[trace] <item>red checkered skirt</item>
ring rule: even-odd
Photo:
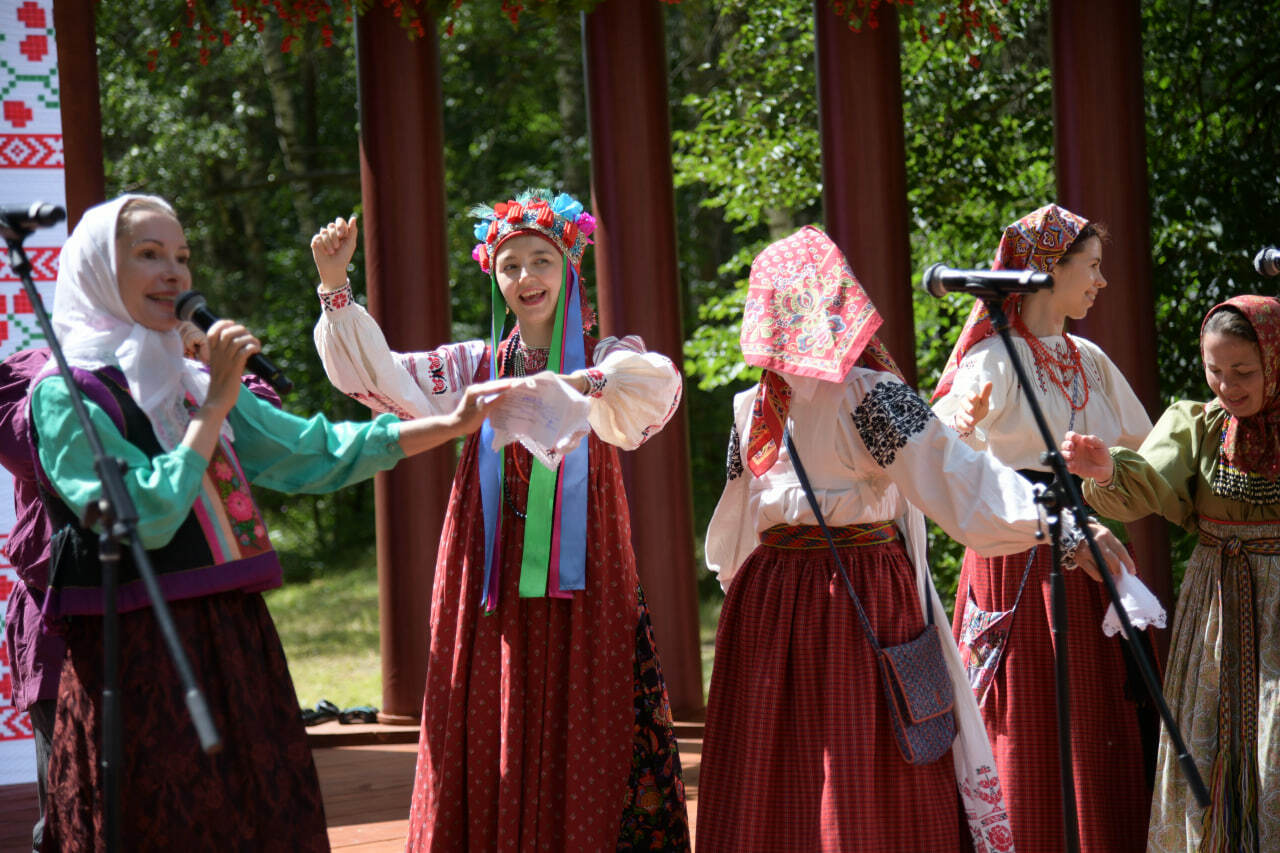
[[[949,851],[969,849],[950,752],[932,764],[917,767],[905,762],[896,745],[874,653],[825,541],[806,547],[758,546],[731,582],[720,616],[700,772],[696,838],[699,851]],[[840,547],[842,558],[880,644],[902,644],[919,635],[924,627],[913,568],[897,536],[888,542]]]
[[[1114,853],[1145,850],[1151,794],[1144,774],[1144,753],[1136,698],[1146,698],[1141,684],[1126,687],[1127,675],[1121,636],[1107,638],[1100,628],[1109,601],[1104,587],[1079,570],[1064,573],[1069,646],[1071,742],[1081,850]],[[1011,627],[1003,659],[982,710],[1011,818],[1017,850],[1050,852],[1064,849],[1058,750],[1053,636],[1050,631],[1050,547],[1039,546]],[[1028,552],[989,559],[966,551],[958,587],[954,633],[959,637],[966,592],[971,587],[978,608],[993,612],[1012,608],[1027,562]]]

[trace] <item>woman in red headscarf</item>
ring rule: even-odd
[[[569,384],[589,399],[587,435],[575,449],[553,459],[517,442],[495,451],[495,429],[489,421],[462,449],[436,557],[421,738],[407,844],[414,851],[618,850],[688,850],[691,840],[669,703],[636,567],[618,449],[635,449],[664,427],[681,400],[681,376],[669,358],[646,350],[639,337],[592,339],[584,333],[581,263],[595,220],[569,195],[532,190],[500,204],[474,208],[476,245],[472,256],[491,280],[493,313],[490,339],[451,343],[427,352],[393,354],[373,318],[353,300],[345,272],[356,245],[355,225],[338,219],[313,238],[323,312],[316,329],[317,346],[334,386],[377,410],[406,415],[436,411],[488,376],[528,376],[532,382]],[[497,340],[507,310],[517,324],[506,340]]]
[[[981,302],[975,304],[934,393],[934,411],[973,448],[988,453],[1033,482],[1050,482],[1053,474],[1039,456],[1046,449],[1026,397],[1033,394],[1056,441],[1070,429],[1099,434],[1108,443],[1135,449],[1152,426],[1148,415],[1118,368],[1095,343],[1066,332],[1066,321],[1083,319],[1107,283],[1101,271],[1103,229],[1052,203],[1006,227],[992,269],[1036,270],[1053,276],[1052,288],[1007,298],[1003,307],[1012,327],[1014,347],[1033,385],[1020,387],[1007,352]],[[1020,850],[1049,851],[1062,849],[1064,836],[1058,747],[1053,636],[1051,632],[1050,548],[1046,544],[1021,553],[987,558],[967,549],[959,579],[953,628],[993,746]],[[1150,790],[1145,772],[1154,758],[1155,719],[1121,637],[1107,637],[1100,629],[1110,601],[1104,587],[1079,573],[1064,576],[1069,642],[1072,759],[1081,850],[1124,851],[1142,849]]]
[[[1148,842],[1151,851],[1255,851],[1280,849],[1280,300],[1248,294],[1227,300],[1207,313],[1200,337],[1205,376],[1214,397],[1208,404],[1182,400],[1168,408],[1138,449],[1111,448],[1098,436],[1069,433],[1062,447],[1071,472],[1084,477],[1084,497],[1099,511],[1126,521],[1154,513],[1199,534],[1199,543],[1189,558],[1179,596],[1164,687],[1166,698],[1213,800],[1207,810],[1198,807],[1180,771],[1178,758],[1166,734],[1161,736]]]
[[[718,627],[700,774],[697,837],[699,851],[908,851],[1011,850],[1012,836],[984,728],[950,633],[940,632],[956,728],[952,747],[930,763],[908,763],[896,739],[870,633],[881,648],[909,642],[945,617],[925,562],[924,510],[946,530],[987,554],[1023,551],[1034,543],[1041,521],[1031,485],[1000,463],[965,446],[903,379],[875,333],[882,320],[831,239],[811,226],[769,247],[753,262],[740,342],[746,363],[764,369],[759,386],[735,397],[726,486],[707,531],[705,558],[727,592]],[[1129,560],[1118,540],[1098,527],[1109,564]],[[819,522],[825,519],[844,568],[840,570]],[[807,471],[818,516],[797,471]]]

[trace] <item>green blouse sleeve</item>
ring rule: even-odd
[[[241,465],[252,484],[287,493],[325,493],[361,481],[391,467],[405,456],[399,445],[399,421],[394,415],[384,414],[368,422],[331,422],[319,414],[305,420],[274,407],[242,388],[236,405],[227,418],[235,433],[234,445]]]
[[[1180,401],[1166,410],[1137,451],[1114,447],[1110,451],[1115,464],[1115,472],[1109,487],[1101,488],[1092,478],[1084,482],[1084,496],[1087,502],[1102,515],[1122,521],[1133,521],[1154,513],[1184,527],[1195,526],[1195,490],[1201,446],[1209,430],[1206,420],[1204,403]]]
[[[124,438],[109,415],[95,403],[82,396],[92,422],[101,438],[106,453],[124,460],[125,486],[138,511],[138,536],[146,549],[155,549],[167,544],[187,516],[196,498],[207,463],[200,454],[184,446],[151,459],[141,450]],[[41,465],[57,493],[78,517],[83,517],[85,508],[101,498],[101,483],[95,470],[92,450],[73,409],[67,387],[61,377],[54,376],[41,381],[33,391],[31,401],[33,421],[38,438],[38,454]]]

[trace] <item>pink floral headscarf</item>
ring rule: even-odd
[[[781,374],[841,383],[855,363],[903,376],[875,333],[883,321],[835,243],[817,227],[809,226],[767,247],[753,262],[739,343],[746,363],[765,369],[758,389],[748,442],[747,465],[757,477],[764,473],[776,462],[791,398],[791,387]]]

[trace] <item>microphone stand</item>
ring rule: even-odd
[[[149,595],[157,622],[182,685],[187,708],[204,751],[213,755],[223,746],[205,701],[183,649],[166,602],[137,531],[138,514],[124,483],[121,460],[108,456],[80,395],[76,391],[73,377],[31,275],[31,265],[22,244],[31,231],[12,227],[0,216],[0,230],[9,249],[9,266],[20,278],[41,329],[68,389],[71,402],[94,456],[94,467],[103,485],[102,499],[86,509],[82,524],[87,529],[100,522],[99,554],[103,575],[103,666],[101,763],[103,778],[104,837],[107,851],[120,851],[119,813],[123,731],[119,689],[119,634],[116,596],[122,542],[128,541],[135,565]]]
[[[1059,557],[1062,508],[1071,509],[1081,529],[1122,627],[1123,633],[1149,692],[1158,709],[1193,794],[1202,808],[1209,805],[1210,797],[1165,699],[1159,682],[1120,600],[1116,586],[1090,530],[1085,522],[1087,516],[1082,496],[1075,482],[1070,476],[1035,395],[1029,390],[1033,387],[1013,345],[1009,321],[1002,308],[1005,297],[1016,290],[1014,285],[1006,292],[998,285],[987,282],[990,288],[981,298],[1005,347],[1020,385],[1028,390],[1026,397],[1047,451],[1040,457],[1054,470],[1055,484],[1037,499],[1045,506],[1050,528],[1053,561],[1050,574],[1052,625],[1055,647],[1055,679],[1057,703],[1058,741],[1066,850],[1075,853],[1079,850],[1079,835],[1070,743],[1070,730],[1066,603]]]

